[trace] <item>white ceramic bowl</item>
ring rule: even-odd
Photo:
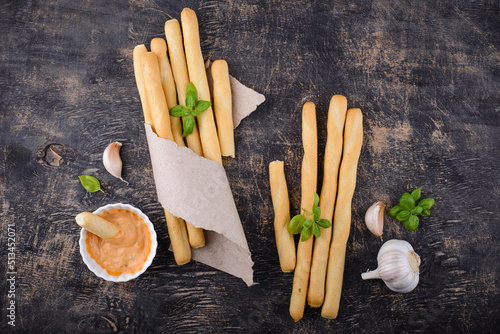
[[[128,274],[124,273],[119,276],[115,276],[111,275],[92,258],[88,252],[86,244],[87,230],[82,227],[79,240],[80,252],[84,262],[91,271],[99,277],[108,281],[119,282],[124,282],[135,278],[142,274],[151,264],[156,254],[157,246],[157,237],[153,225],[147,216],[138,209],[130,205],[126,204],[117,203],[115,204],[110,204],[102,207],[93,212],[95,214],[100,214],[111,209],[124,209],[133,212],[143,220],[147,226],[151,237],[151,250],[142,269],[134,274]]]

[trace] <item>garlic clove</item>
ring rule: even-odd
[[[122,168],[122,161],[119,154],[122,144],[119,142],[113,142],[107,146],[103,154],[103,163],[107,171],[112,175],[117,178],[118,178],[128,184],[128,182],[124,180],[121,176]]]
[[[385,204],[381,202],[376,202],[366,211],[365,218],[365,223],[370,232],[376,236],[381,237],[383,233],[384,215],[385,208]]]
[[[420,257],[414,252],[413,248],[407,241],[392,239],[383,244],[377,256],[378,266],[376,270],[366,272],[361,275],[363,280],[372,279],[382,279],[388,288],[396,292],[405,293],[411,292],[418,284],[419,280],[419,273]]]

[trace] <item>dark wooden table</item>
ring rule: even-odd
[[[422,1],[239,1],[48,1],[2,1],[0,5],[1,219],[1,308],[0,332],[53,333],[206,333],[290,333],[337,332],[357,333],[446,332],[494,333],[500,325],[499,205],[500,123],[500,3],[492,0]],[[162,209],[158,205],[132,63],[132,47],[163,35],[163,25],[166,19],[178,18],[183,7],[191,7],[198,13],[204,57],[228,60],[231,74],[268,98],[235,132],[237,158],[224,162],[252,255],[257,285],[248,288],[241,280],[196,262],[180,267],[174,263]],[[363,109],[365,130],[352,213],[353,221],[348,246],[339,319],[322,319],[319,310],[306,307],[304,319],[294,324],[288,311],[293,276],[280,271],[274,239],[273,214],[268,178],[268,163],[275,159],[285,160],[293,215],[299,210],[301,145],[300,114],[302,104],[309,100],[317,104],[320,152],[325,146],[328,101],[333,94],[345,94],[350,106]],[[140,278],[118,285],[98,278],[84,266],[78,248],[79,228],[74,221],[75,214],[115,202],[129,203],[143,210],[154,223],[159,239],[159,251],[151,267]],[[393,207],[402,193],[422,186],[423,196],[437,199],[430,217],[424,218],[416,232],[407,232],[401,223],[386,217],[384,240],[395,238],[408,240],[422,258],[420,285],[410,294],[393,293],[380,281],[361,281],[360,273],[376,266],[376,255],[382,242],[367,231],[364,224],[364,211],[378,199]],[[131,183],[127,186],[104,171],[101,154],[111,141],[123,141],[124,177]],[[76,176],[87,173],[100,179],[107,194],[85,192]],[[8,234],[15,235],[15,283],[8,274]],[[15,327],[8,325],[9,304],[15,301]],[[8,297],[12,285],[16,296]]]

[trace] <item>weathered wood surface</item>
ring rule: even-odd
[[[46,1],[4,1],[0,4],[1,212],[1,332],[60,333],[107,333],[111,332],[160,333],[208,332],[305,333],[333,331],[357,333],[432,332],[496,332],[500,324],[500,219],[498,166],[500,162],[500,4],[496,1],[307,1]],[[241,280],[198,263],[177,267],[168,248],[169,241],[161,207],[156,197],[132,63],[132,47],[163,34],[164,20],[178,16],[183,7],[195,8],[199,17],[204,55],[211,59],[226,58],[233,76],[267,96],[267,101],[235,130],[237,159],[224,161],[253,257],[257,285],[249,288]],[[321,152],[326,138],[325,122],[328,102],[333,93],[346,95],[350,106],[364,110],[365,137],[359,166],[339,319],[322,319],[319,310],[306,307],[304,319],[295,324],[287,313],[293,275],[280,273],[274,238],[267,166],[273,159],[285,159],[293,213],[299,210],[301,144],[300,139],[300,109],[305,100],[317,103]],[[151,268],[138,279],[121,285],[99,279],[84,266],[78,248],[78,227],[74,222],[75,214],[114,202],[127,202],[141,208],[155,224],[161,246]],[[382,242],[366,231],[363,220],[365,210],[376,200],[393,206],[402,192],[422,186],[424,196],[437,199],[431,214],[415,232],[407,232],[400,223],[386,217],[384,240],[399,238],[408,240],[422,257],[421,282],[415,291],[405,295],[393,293],[380,281],[361,281],[360,273],[376,266],[376,255]],[[7,226],[15,222],[17,247],[16,328],[7,325]],[[116,140],[123,142],[124,177],[130,182],[128,186],[106,173],[100,157],[107,144]],[[85,193],[76,176],[87,173],[100,178],[108,195]]]

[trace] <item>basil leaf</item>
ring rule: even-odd
[[[190,111],[191,115],[193,115],[195,117],[199,116],[200,113],[197,111],[194,110]]]
[[[87,175],[81,175],[79,176],[78,176],[83,187],[89,192],[93,193],[99,191],[104,192],[101,188],[100,183],[97,178]]]
[[[404,221],[408,219],[409,219],[410,215],[411,215],[409,210],[402,210],[397,214],[396,219],[400,221]]]
[[[420,215],[423,217],[426,217],[430,215],[430,211],[427,209],[423,209]]]
[[[185,103],[187,108],[189,109],[193,109],[198,98],[197,91],[193,83],[191,82],[190,82],[187,87],[186,90],[186,98]]]
[[[408,210],[410,210],[415,206],[415,202],[413,198],[410,194],[406,193],[404,193],[401,197],[399,201],[400,205],[404,208]]]
[[[304,228],[302,231],[301,241],[307,241],[312,235],[312,226],[308,227],[310,228]]]
[[[302,215],[297,215],[293,217],[289,223],[288,228],[289,232],[293,234],[297,234],[301,232],[303,228],[303,224],[305,220],[305,217]]]
[[[192,112],[190,109],[184,108],[182,112],[182,116],[189,116]]]
[[[177,105],[170,109],[169,114],[175,117],[179,117],[183,116],[183,112],[185,109],[185,107],[181,105]]]
[[[311,219],[307,219],[303,224],[303,229],[306,229],[312,226],[313,223]]]
[[[409,231],[413,231],[418,227],[419,223],[419,219],[417,216],[413,215],[411,215],[408,220],[405,221],[405,228]]]
[[[194,107],[194,110],[200,112],[207,110],[212,104],[208,101],[198,100],[200,101],[197,101]]]
[[[417,215],[421,214],[422,210],[423,210],[422,207],[418,206],[414,207],[411,211],[410,209],[410,212],[412,215]]]
[[[193,116],[187,116],[183,121],[183,130],[182,137],[186,137],[186,136],[191,134],[193,131],[195,123],[195,120]]]
[[[424,199],[419,202],[418,206],[422,207],[422,209],[426,209],[429,210],[433,206],[435,202],[434,199],[430,198],[428,199]]]
[[[316,224],[318,223],[314,223],[312,226],[312,230],[315,237],[318,238],[321,236],[321,231],[318,225]]]
[[[388,213],[389,216],[393,218],[396,218],[397,214],[401,211],[405,209],[399,205],[397,205],[393,207]]]
[[[325,219],[319,219],[317,222],[318,225],[324,228],[328,228],[331,227],[331,224],[329,220]]]
[[[415,201],[419,200],[421,196],[421,188],[418,188],[413,191],[412,191],[411,195],[414,200]]]
[[[314,193],[313,209],[313,211],[314,213],[319,204],[319,195],[316,193]],[[316,218],[315,220],[317,220]]]
[[[321,209],[320,207],[316,207],[316,209],[314,211],[314,221],[318,221],[320,217],[321,213]]]

